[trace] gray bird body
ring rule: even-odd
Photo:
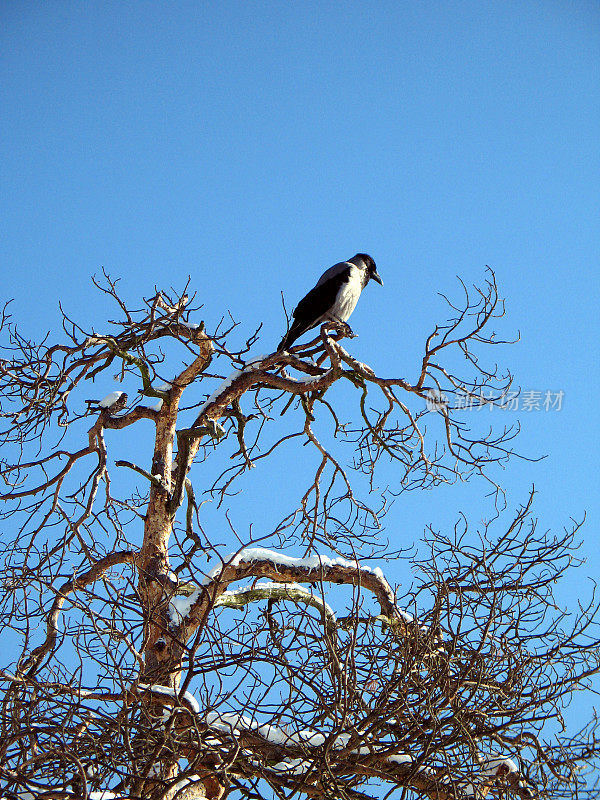
[[[347,261],[336,264],[324,272],[315,286],[300,302],[293,313],[294,321],[290,329],[279,345],[278,351],[284,350],[305,332],[324,322],[345,323],[353,312],[362,291],[371,278],[383,285],[372,258],[365,254],[358,254]]]

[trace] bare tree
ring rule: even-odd
[[[280,354],[252,355],[259,331],[234,347],[240,329],[231,321],[208,334],[188,293],[161,292],[130,309],[107,274],[95,285],[118,309],[103,333],[85,331],[64,312],[62,343],[28,341],[3,314],[2,411],[4,530],[2,618],[4,653],[0,778],[4,798],[156,798],[300,796],[366,800],[373,795],[443,799],[470,797],[596,797],[586,770],[594,767],[598,748],[596,719],[572,733],[562,715],[574,692],[587,688],[600,663],[595,599],[568,614],[553,599],[554,584],[575,565],[577,525],[557,536],[539,532],[530,513],[531,498],[508,525],[501,514],[474,531],[462,520],[450,534],[430,531],[416,550],[390,547],[380,527],[391,500],[400,493],[481,475],[497,493],[493,466],[509,458],[516,429],[492,430],[483,415],[469,415],[481,431],[467,428],[461,404],[502,404],[512,377],[481,360],[498,341],[491,326],[504,312],[491,271],[483,289],[466,289],[449,322],[430,333],[414,379],[379,376],[342,344],[346,332],[324,324],[312,341]],[[282,453],[297,462],[295,501],[271,524],[286,477],[265,471]],[[373,559],[393,560],[410,578],[402,592],[387,580]],[[241,504],[251,524],[245,534],[234,524],[231,511]],[[384,464],[395,482],[378,490],[377,476]],[[122,387],[101,399],[88,396],[117,381]],[[258,498],[248,495],[251,467]]]

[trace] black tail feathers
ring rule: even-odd
[[[281,352],[289,348],[310,326],[296,320],[282,340],[277,348],[277,352]]]

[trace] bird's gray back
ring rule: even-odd
[[[315,287],[315,288],[321,285],[328,280],[338,275],[351,266],[349,262],[345,261],[346,262],[340,262],[331,267],[325,271],[319,279]]]

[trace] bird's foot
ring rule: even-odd
[[[339,328],[345,337],[353,339],[357,338],[358,334],[354,333],[350,326],[345,322],[341,322],[337,324]]]
[[[351,338],[357,338],[358,334],[354,333],[350,326],[345,322],[341,320],[337,319],[329,319],[329,325],[334,328],[340,334],[344,337]]]

